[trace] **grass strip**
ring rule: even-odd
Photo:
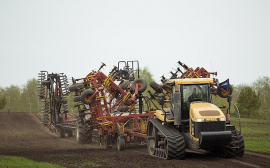
[[[23,157],[11,156],[0,155],[0,167],[27,167],[44,168],[64,168],[64,167],[57,165],[45,162],[39,162],[28,159]]]

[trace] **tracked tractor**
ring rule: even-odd
[[[170,95],[166,97],[162,94],[155,94],[162,108],[155,111],[155,118],[151,118],[147,126],[147,147],[150,155],[166,159],[184,159],[186,150],[203,151],[226,157],[243,156],[244,152],[244,140],[242,134],[238,131],[237,131],[235,126],[226,121],[226,117],[219,107],[218,107],[212,103],[212,98],[213,90],[218,89],[220,93],[221,88],[215,88],[212,86],[217,86],[215,78],[205,78],[198,74],[200,76],[193,78],[180,78],[168,79],[162,87],[152,83],[152,88],[158,92],[156,93],[161,93],[161,88],[165,85],[170,86]],[[230,86],[228,91],[223,94],[231,93]],[[227,94],[228,100],[229,102],[231,97]]]

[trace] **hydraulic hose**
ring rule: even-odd
[[[237,106],[232,102],[231,102],[236,108],[238,113],[239,122],[240,134],[241,132],[241,123],[240,114]]]

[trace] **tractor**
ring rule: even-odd
[[[162,78],[163,85],[159,85],[155,82],[151,82],[150,85],[157,92],[150,95],[155,96],[162,108],[155,111],[155,117],[150,119],[147,126],[147,148],[150,155],[166,159],[183,159],[185,156],[185,152],[191,150],[208,152],[217,155],[226,157],[243,156],[244,154],[244,139],[242,134],[238,131],[234,125],[231,125],[230,120],[225,117],[229,116],[230,106],[228,107],[226,116],[225,116],[221,109],[212,103],[212,95],[217,94],[224,98],[226,96],[230,105],[231,101],[232,86],[228,85],[225,89],[221,84],[218,84],[218,80],[214,78],[210,78],[210,73],[203,68],[196,68],[195,71],[179,61],[179,64],[187,70],[179,77],[177,77],[176,73],[171,73],[172,77],[169,79]],[[166,87],[167,94],[162,93]]]

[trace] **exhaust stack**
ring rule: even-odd
[[[173,93],[173,100],[174,106],[173,110],[174,116],[174,125],[181,125],[181,118],[182,120],[181,115],[181,95],[179,86],[177,82],[175,82],[175,93]]]

